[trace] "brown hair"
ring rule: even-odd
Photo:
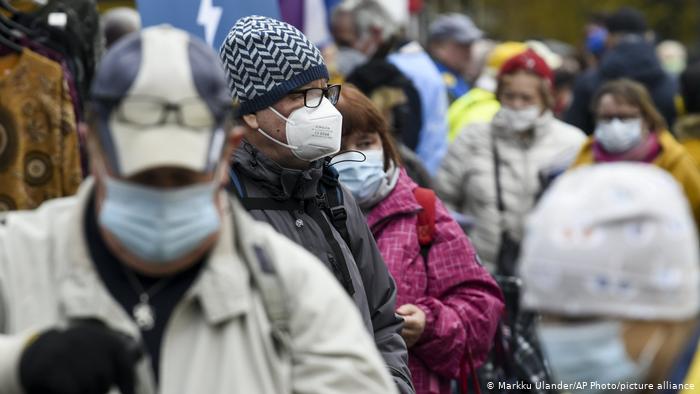
[[[353,134],[361,132],[372,133],[377,133],[381,141],[384,153],[384,169],[388,169],[391,160],[396,166],[401,164],[400,158],[393,137],[389,131],[388,125],[380,112],[370,99],[354,86],[349,84],[344,84],[342,87],[340,97],[336,107],[343,116],[342,129],[342,137],[346,138]]]
[[[641,84],[635,81],[628,79],[618,79],[604,84],[596,93],[592,101],[591,109],[593,113],[597,113],[597,109],[603,96],[610,94],[617,100],[636,107],[640,109],[642,116],[649,126],[651,132],[657,132],[666,130],[667,126],[665,121],[656,108],[646,88]]]
[[[496,98],[500,101],[501,94],[504,87],[505,81],[514,75],[521,73],[535,77],[539,79],[538,90],[544,106],[545,108],[550,110],[554,108],[555,101],[552,92],[552,87],[550,81],[533,72],[524,69],[520,69],[511,73],[504,74],[499,76],[497,81]]]

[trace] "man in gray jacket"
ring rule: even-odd
[[[227,138],[231,108],[224,76],[215,53],[205,43],[180,30],[164,25],[143,30],[120,41],[104,57],[92,86],[95,128],[89,135],[93,176],[83,183],[77,196],[53,200],[36,210],[11,212],[0,225],[0,394],[114,393],[115,386],[123,394],[251,393],[255,394],[314,393],[319,394],[396,393],[395,387],[353,303],[316,258],[263,223],[257,222],[221,188],[233,146],[226,145],[241,138]]]
[[[362,315],[367,329],[374,334],[375,342],[402,393],[413,393],[413,389],[407,364],[407,348],[399,334],[402,327],[402,319],[395,314],[396,286],[385,265],[362,213],[350,193],[337,183],[337,173],[329,166],[327,157],[339,151],[341,137],[342,117],[334,106],[339,96],[340,86],[327,86],[329,75],[319,50],[297,28],[268,17],[252,16],[239,19],[232,28],[220,49],[232,96],[240,102],[239,114],[245,129],[244,140],[234,155],[230,171],[232,189],[255,218],[269,223],[278,231],[304,247],[324,262],[351,296]]]

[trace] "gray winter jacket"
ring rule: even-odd
[[[346,224],[351,242],[348,246],[324,213],[320,213],[327,221],[321,226],[312,216],[318,217],[319,212],[314,209],[323,170],[323,160],[313,162],[308,170],[297,170],[284,168],[265,156],[250,144],[244,141],[234,154],[232,169],[245,196],[249,198],[267,198],[285,202],[299,202],[298,208],[292,211],[272,209],[254,209],[250,211],[254,218],[268,223],[278,231],[309,251],[323,262],[338,277],[338,261],[325,235],[329,231],[341,247],[354,290],[352,297],[362,316],[367,329],[374,335],[375,343],[402,394],[414,393],[407,361],[408,357],[406,345],[400,334],[404,321],[395,314],[396,286],[383,260],[363,214],[349,191],[343,188],[344,204],[347,214]]]

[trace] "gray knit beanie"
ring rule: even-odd
[[[286,23],[271,18],[259,16],[248,16],[238,20],[231,29],[220,49],[219,54],[223,63],[232,97],[238,99],[241,103],[240,114],[252,113],[272,105],[284,97],[288,92],[315,80],[330,77],[319,49],[314,45],[296,28]]]

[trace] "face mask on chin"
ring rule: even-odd
[[[268,107],[274,114],[284,120],[286,124],[286,134],[288,143],[284,143],[274,138],[261,128],[257,129],[261,134],[273,142],[289,149],[296,158],[306,161],[311,162],[338,152],[341,144],[342,120],[342,115],[325,96],[320,105],[315,108],[302,107],[293,111],[289,117],[285,117],[272,107]]]
[[[514,109],[504,106],[501,107],[492,120],[493,124],[502,129],[515,133],[521,133],[533,129],[537,120],[540,117],[541,111],[539,107],[533,105],[519,110]]]
[[[125,248],[145,262],[157,265],[163,265],[182,257],[200,246],[205,239],[220,230],[220,216],[214,200],[219,187],[219,180],[171,189],[164,189],[146,186],[105,176],[106,195],[99,214],[99,223],[115,237]]]

